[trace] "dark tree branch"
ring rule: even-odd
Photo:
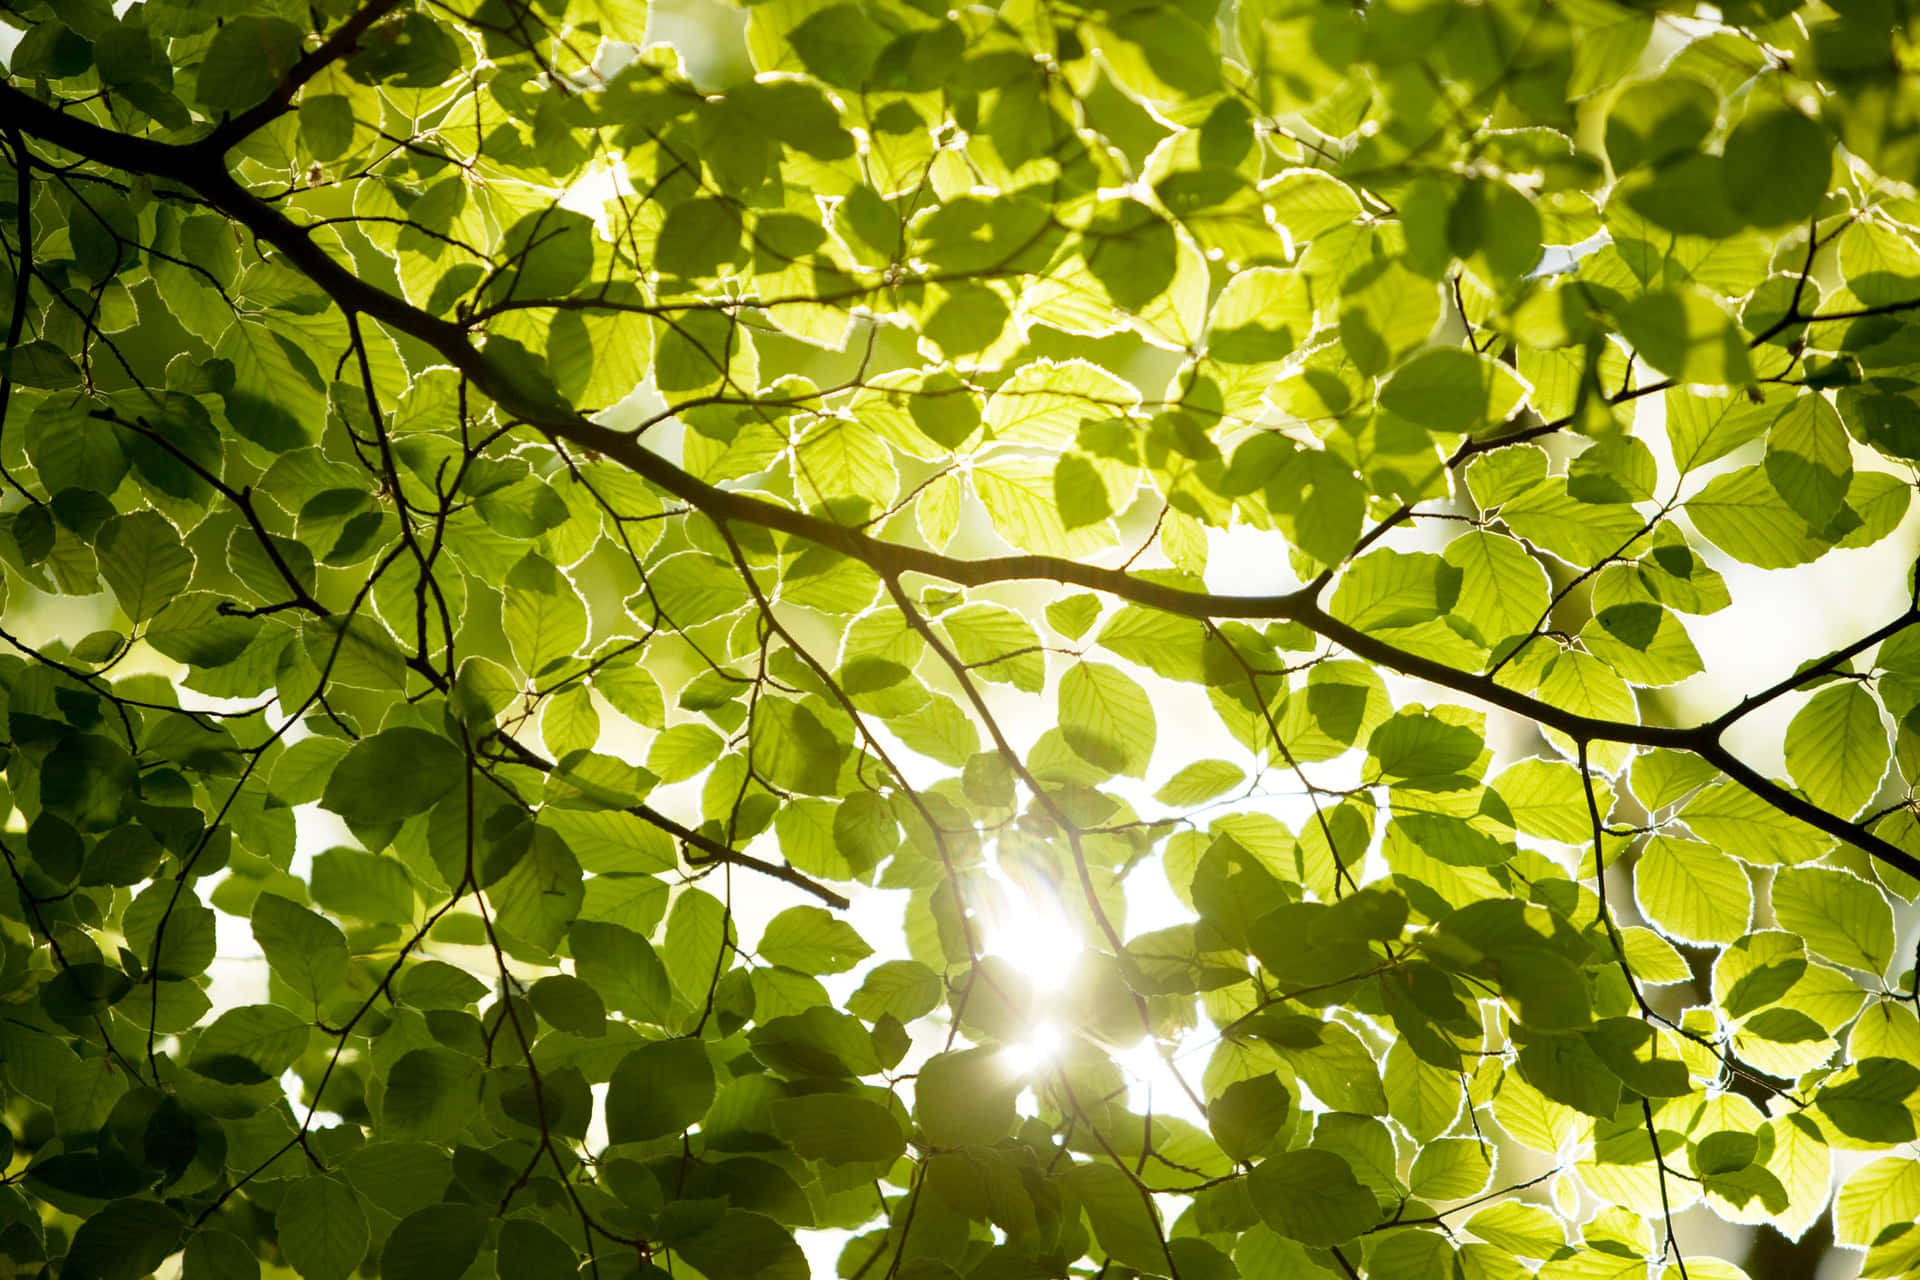
[[[10,126],[6,129],[16,171],[16,232],[18,243],[15,271],[15,286],[4,346],[9,350],[19,345],[30,304],[30,286],[34,275],[32,233],[32,190],[29,155],[25,140],[17,126]],[[9,367],[8,371],[0,373],[0,428],[3,428],[14,383]],[[42,502],[17,481],[5,465],[4,458],[0,458],[0,478],[38,507]]]
[[[789,865],[775,863],[747,854],[684,825],[648,805],[640,804],[630,810],[637,816],[672,835],[686,846],[685,855],[690,864],[725,863],[745,867],[794,885],[810,893],[838,909],[845,910],[851,905],[848,898],[816,882]]]
[[[222,158],[196,145],[180,146],[139,138],[96,125],[38,99],[9,83],[0,83],[0,114],[23,133],[101,164],[184,185],[283,255],[348,312],[370,317],[430,346],[501,407],[553,439],[597,451],[715,520],[754,525],[814,542],[868,564],[886,580],[914,572],[968,587],[1037,579],[1086,588],[1176,615],[1200,619],[1230,617],[1296,621],[1359,657],[1522,716],[1576,739],[1679,749],[1697,754],[1772,806],[1909,874],[1920,878],[1920,859],[1859,824],[1820,808],[1752,769],[1723,746],[1716,720],[1688,727],[1653,726],[1580,715],[1416,652],[1399,648],[1331,616],[1318,602],[1320,581],[1293,593],[1241,596],[1192,591],[1056,556],[1022,555],[967,560],[876,538],[831,520],[706,483],[641,444],[636,437],[592,421],[557,399],[505,376],[472,340],[465,326],[440,319],[359,278],[284,213],[246,190],[226,169]],[[1667,379],[1613,396],[1615,401],[1648,395],[1672,385]]]

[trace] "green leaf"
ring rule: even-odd
[[[647,767],[665,783],[675,783],[697,775],[717,758],[725,742],[711,727],[695,722],[671,726],[656,738],[647,756]]]
[[[1523,1082],[1536,1090],[1543,1100],[1604,1121],[1614,1116],[1621,1104],[1622,1083],[1585,1038],[1545,1034],[1522,1045],[1517,1060]],[[1510,1134],[1516,1126],[1508,1124]]]
[[[1648,292],[1628,303],[1617,315],[1621,333],[1648,365],[1682,383],[1721,386],[1741,386],[1753,380],[1746,345],[1737,326],[1723,304],[1704,289],[1677,289]]]
[[[1177,265],[1178,245],[1173,226],[1140,202],[1121,200],[1104,205],[1085,231],[1083,251],[1088,269],[1106,290],[1114,305],[1127,312],[1141,312],[1173,283]]]
[[[550,806],[540,814],[540,822],[559,834],[585,871],[597,874],[640,875],[672,871],[679,857],[671,837],[664,830],[632,814],[602,810],[568,810]]]
[[[1176,93],[1200,99],[1218,90],[1221,81],[1220,62],[1210,24],[1204,26],[1177,8],[1150,8],[1122,12],[1112,23],[1113,32],[1134,48],[1160,82]]]
[[[488,897],[494,903],[496,922],[514,937],[549,951],[557,947],[578,915],[585,896],[581,867],[563,839],[549,827],[536,826],[526,850],[507,872],[487,887]]]
[[[1684,472],[1708,464],[1765,433],[1778,414],[1778,400],[1755,402],[1744,395],[1703,395],[1690,388],[1677,388],[1667,391],[1662,399],[1666,410],[1666,430],[1673,457]]]
[[[891,960],[876,966],[867,973],[860,986],[846,1002],[848,1009],[867,1021],[877,1021],[882,1015],[891,1015],[904,1024],[924,1016],[938,1005],[945,991],[939,976],[926,966],[912,960]]]
[[[822,1160],[830,1164],[891,1163],[905,1151],[905,1136],[893,1114],[885,1107],[866,1098],[840,1093],[816,1093],[775,1099],[770,1107],[774,1128],[801,1158]]]
[[[1319,1248],[1348,1242],[1377,1223],[1381,1215],[1372,1192],[1361,1186],[1348,1162],[1325,1150],[1305,1149],[1279,1153],[1256,1165],[1247,1177],[1247,1190],[1261,1219],[1278,1234]]]
[[[682,276],[697,277],[718,275],[722,269],[736,264],[741,255],[742,219],[737,209],[723,200],[696,197],[674,207],[661,228],[654,259],[661,270]]]
[[[1773,109],[1751,113],[1730,132],[1725,145],[1723,171],[1728,201],[1751,226],[1777,227],[1806,221],[1826,196],[1831,176],[1834,140],[1822,125],[1792,109]]]
[[[1371,1254],[1369,1261],[1369,1275],[1382,1280],[1411,1280],[1423,1276],[1456,1274],[1455,1248],[1439,1232],[1420,1230],[1404,1230],[1385,1236]]]
[[[1596,566],[1628,549],[1643,529],[1645,519],[1630,505],[1623,503],[1600,504],[1580,501],[1569,490],[1567,482],[1550,477],[1502,503],[1499,514],[1512,532],[1565,561],[1582,566]]]
[[[1057,504],[1053,465],[1020,455],[999,453],[972,468],[967,476],[997,533],[1014,547],[1036,553],[1076,557],[1085,556],[1110,544],[1112,537],[1105,522],[1069,529]]]
[[[116,517],[103,525],[97,537],[96,548],[101,572],[128,617],[137,623],[151,618],[163,604],[185,589],[194,571],[195,557],[182,545],[177,529],[157,512],[145,511]]]
[[[139,777],[134,760],[116,743],[97,734],[71,733],[62,736],[58,745],[42,760],[38,800],[46,809],[65,816],[82,830],[105,830],[119,825],[140,792]]]
[[[1098,633],[1099,645],[1166,678],[1194,683],[1206,680],[1208,673],[1207,632],[1198,622],[1138,606],[1127,606],[1114,613]]]
[[[1569,960],[1544,948],[1520,947],[1501,954],[1497,965],[1504,994],[1514,1003],[1519,1020],[1530,1030],[1562,1031],[1582,1028],[1592,1021],[1592,1008],[1584,976]]]
[[[1834,1199],[1835,1238],[1838,1242],[1863,1248],[1881,1237],[1888,1227],[1911,1221],[1920,1204],[1920,1162],[1903,1156],[1882,1158],[1861,1166],[1844,1179]]]
[[[265,448],[277,451],[293,451],[311,443],[311,424],[324,419],[325,405],[317,373],[305,353],[265,322],[238,320],[228,326],[214,347],[216,357],[232,366],[232,384],[222,391],[228,419],[243,437]]]
[[[116,1199],[85,1219],[74,1233],[61,1274],[89,1280],[136,1280],[158,1269],[164,1260],[178,1248],[184,1224],[173,1208],[153,1200]]]
[[[644,1021],[656,1022],[664,1017],[671,996],[667,972],[647,939],[625,927],[605,922],[582,919],[572,924],[567,932],[576,975],[596,991],[610,1008]]]
[[[723,968],[726,958],[738,943],[732,918],[725,904],[711,894],[697,889],[683,889],[674,899],[663,946],[665,967],[674,988],[691,1002],[703,1002]],[[643,965],[643,975],[651,984],[652,972]],[[605,992],[606,984],[595,982]]]
[[[1592,817],[1579,771],[1564,763],[1531,757],[1514,763],[1490,784],[1505,814],[1520,832],[1565,844],[1586,845],[1593,840]],[[1603,779],[1595,783],[1595,806],[1604,817],[1613,805],[1612,791]]]
[[[1070,667],[1060,681],[1058,701],[1059,724],[1069,746],[1088,762],[1111,771],[1137,777],[1144,775],[1151,759],[1156,737],[1153,709],[1140,685],[1117,669],[1101,664],[1082,662]]]
[[[846,1077],[872,1074],[881,1069],[871,1035],[856,1019],[816,1004],[797,1014],[777,1016],[760,1024],[748,1038],[756,1057],[771,1068],[793,1076]]]
[[[1624,174],[1643,165],[1655,167],[1693,151],[1713,131],[1721,106],[1713,91],[1700,81],[1677,75],[1667,75],[1628,84],[1615,96],[1606,116],[1604,142],[1607,156],[1616,174]]]
[[[1290,1093],[1275,1074],[1268,1073],[1230,1084],[1207,1107],[1208,1127],[1224,1152],[1236,1160],[1252,1160],[1265,1152],[1278,1134],[1287,1117],[1292,1101]]]
[[[567,295],[591,273],[594,254],[594,230],[591,220],[576,211],[551,207],[523,215],[506,233],[504,247],[506,259],[514,267],[500,281],[497,291],[501,296],[521,300],[551,298]]]
[[[843,744],[804,704],[783,699],[763,699],[756,705],[752,735],[754,762],[768,780],[783,789],[816,795],[829,795],[837,792]]]
[[[864,83],[875,59],[887,43],[887,35],[860,6],[842,3],[827,6],[813,12],[789,32],[787,38],[806,70],[829,85],[845,88],[858,88]]]
[[[1435,431],[1469,433],[1496,427],[1513,415],[1524,401],[1529,389],[1509,367],[1488,356],[1457,348],[1439,348],[1421,353],[1399,368],[1380,388],[1381,407]]]
[[[426,1009],[459,1009],[475,1002],[486,994],[487,987],[467,971],[440,961],[425,961],[408,969],[402,979],[399,990],[407,1003]]]
[[[315,902],[335,915],[362,920],[405,925],[414,921],[415,895],[411,878],[400,861],[338,848],[325,851],[314,859],[311,887]]]
[[[388,1280],[458,1280],[473,1262],[486,1235],[487,1215],[479,1206],[446,1202],[421,1209],[401,1220],[387,1240],[380,1257],[380,1274]]]
[[[303,94],[299,105],[298,114],[302,141],[315,158],[323,161],[335,159],[347,151],[353,142],[355,124],[352,99],[340,94]]]
[[[1802,940],[1782,932],[1769,930],[1746,935],[1724,952],[1713,968],[1713,990],[1730,1016],[1742,1017],[1775,1004],[1805,975],[1808,967]]]
[[[1877,793],[1890,759],[1889,740],[1876,699],[1857,683],[1848,682],[1821,690],[1793,717],[1785,738],[1786,766],[1793,779],[1816,805],[1845,817],[1856,815]]]
[[[809,1273],[806,1257],[787,1230],[762,1215],[729,1208],[712,1224],[697,1233],[675,1240],[674,1249],[711,1280],[807,1280]]]
[[[1655,985],[1669,984],[1690,980],[1690,971],[1677,950],[1657,933],[1650,929],[1631,926],[1623,930],[1623,953],[1636,978],[1643,983]]]
[[[697,1039],[676,1039],[647,1043],[625,1056],[613,1072],[606,1099],[606,1116],[609,1136],[615,1143],[644,1141],[681,1132],[704,1117],[715,1096],[715,1075],[705,1049]]]
[[[6,371],[7,376],[19,385],[57,390],[70,386],[78,370],[71,357],[49,342],[34,340],[0,351],[0,367]]]
[[[211,114],[237,113],[262,101],[272,93],[298,60],[303,50],[302,32],[292,24],[279,18],[245,15],[229,18],[219,26],[200,64],[196,80],[198,100]]]
[[[567,1280],[578,1272],[578,1258],[573,1248],[551,1230],[537,1222],[523,1218],[509,1218],[501,1224],[497,1248],[497,1273],[502,1276],[525,1277],[529,1280]]]
[[[129,462],[117,427],[88,415],[89,403],[78,397],[53,396],[42,403],[29,418],[24,432],[27,454],[49,495],[74,487],[106,495],[112,494],[129,471]],[[16,352],[13,363],[20,363]]]
[[[1805,395],[1794,400],[1775,422],[1768,435],[1765,465],[1768,478],[1785,502],[1814,528],[1825,526],[1842,509],[1853,473],[1851,446],[1839,416],[1821,395]]]
[[[594,672],[591,685],[616,711],[643,726],[658,729],[664,726],[665,702],[657,679],[641,665],[602,667]]]
[[[251,1247],[234,1234],[220,1230],[203,1228],[194,1232],[182,1253],[181,1273],[183,1280],[259,1280],[260,1264]]]
[[[190,1065],[200,1073],[228,1082],[250,1083],[276,1079],[306,1051],[312,1032],[307,1020],[278,1005],[242,1005],[224,1011],[198,1035],[191,1052]]]
[[[1444,1201],[1466,1199],[1484,1190],[1493,1172],[1488,1149],[1484,1143],[1466,1138],[1440,1139],[1424,1145],[1415,1159],[1409,1174],[1408,1185],[1414,1194],[1424,1199]]]
[[[1377,1064],[1366,1047],[1352,1031],[1339,1024],[1306,1017],[1270,1020],[1261,1028],[1269,1041],[1278,1049],[1313,1094],[1334,1109],[1362,1114],[1383,1115],[1388,1109]]]
[[[1280,524],[1299,549],[1327,566],[1339,565],[1353,549],[1365,511],[1368,490],[1350,465],[1325,450],[1300,450],[1267,486],[1266,498]]]
[[[1448,213],[1446,225],[1447,242],[1454,255],[1467,260],[1477,274],[1504,283],[1523,279],[1541,262],[1542,214],[1535,204],[1508,182],[1482,178],[1463,184]],[[1507,379],[1524,394],[1524,385],[1507,372]]]
[[[1105,1163],[1074,1164],[1062,1179],[1085,1211],[1099,1246],[1110,1258],[1126,1267],[1149,1272],[1166,1272],[1169,1268],[1163,1232],[1151,1197],[1120,1169]]]
[[[550,562],[531,551],[510,569],[506,575],[502,619],[516,663],[529,675],[538,675],[575,654],[586,641],[588,629],[587,608],[566,576]]]
[[[1849,872],[1821,867],[1782,867],[1774,875],[1769,898],[1779,926],[1801,937],[1810,950],[1837,963],[1883,975],[1894,956],[1895,934],[1892,910],[1881,890]]]
[[[1516,539],[1476,530],[1452,540],[1443,553],[1445,560],[1459,570],[1458,591],[1450,616],[1467,624],[1486,647],[1495,648],[1504,640],[1531,632],[1548,608],[1550,597],[1547,575],[1538,562]]]
[[[1045,685],[1046,667],[1038,636],[1031,624],[1012,610],[985,604],[972,604],[942,615],[939,621],[956,654],[984,680],[1008,683],[1026,692],[1039,692]]]
[[[389,1072],[382,1101],[382,1120],[394,1136],[446,1143],[467,1127],[477,1114],[484,1076],[483,1067],[478,1060],[438,1047],[413,1049],[395,1062]]]
[[[467,761],[460,749],[444,737],[421,729],[398,727],[355,742],[329,776],[321,801],[322,806],[357,825],[394,824],[430,808],[466,778]],[[394,786],[394,780],[405,778],[405,786]]]
[[[347,753],[350,745],[335,738],[312,736],[294,743],[281,755],[273,770],[271,789],[275,799],[289,806],[308,803],[321,799],[326,782],[334,768]]]
[[[927,1142],[938,1148],[992,1144],[1010,1132],[1015,1120],[1014,1102],[1025,1083],[1000,1052],[989,1049],[970,1049],[938,1053],[922,1065],[915,1084],[914,1118]]]
[[[539,1016],[554,1027],[577,1035],[596,1037],[606,1034],[606,1009],[598,993],[584,981],[571,975],[559,974],[540,979],[532,985],[529,996]]]
[[[1847,1136],[1874,1145],[1891,1145],[1914,1138],[1917,1130],[1906,1100],[1920,1087],[1920,1068],[1904,1060],[1889,1058],[1868,1058],[1825,1082],[1816,1094],[1815,1105],[1835,1128]]]
[[[1617,199],[1658,231],[1693,238],[1721,240],[1736,237],[1744,222],[1729,199],[1723,159],[1716,155],[1695,153],[1679,157],[1651,172],[1644,171],[1630,175],[1621,183]]]
[[[251,915],[252,934],[275,974],[315,1005],[333,997],[347,975],[348,957],[346,939],[337,926],[315,913],[274,893],[262,893],[256,898]]]
[[[1365,632],[1414,625],[1442,616],[1453,608],[1460,595],[1463,571],[1439,556],[1426,553],[1403,553],[1384,548],[1357,559],[1344,572],[1327,609],[1339,620]]]
[[[1471,767],[1485,748],[1479,733],[1465,726],[1449,723],[1431,715],[1404,712],[1385,721],[1369,737],[1367,747],[1383,775],[1409,779],[1457,774]]]
[[[356,1193],[339,1178],[324,1175],[301,1178],[292,1183],[274,1216],[282,1254],[304,1280],[347,1280],[367,1253],[370,1237],[367,1219]]]
[[[886,448],[872,433],[840,420],[822,422],[807,433],[795,452],[796,469],[809,504],[842,503],[864,500],[875,509],[883,509],[893,502],[898,490],[898,478]]]
[[[1578,500],[1597,503],[1636,503],[1652,498],[1657,480],[1657,463],[1647,446],[1634,437],[1620,436],[1597,442],[1582,452],[1569,467],[1567,492]]]
[[[1776,569],[1796,566],[1817,559],[1827,548],[1774,487],[1763,466],[1751,466],[1717,476],[1684,505],[1688,516],[1701,535],[1738,561],[1761,568]]]
[[[1305,341],[1314,327],[1311,293],[1297,274],[1270,268],[1258,268],[1237,273],[1223,287],[1210,315],[1207,354],[1211,359],[1230,364],[1264,364],[1282,360]]]
[[[874,951],[852,926],[822,908],[796,905],[783,911],[769,923],[756,950],[763,959],[805,973],[817,974],[842,972],[855,966]]]
[[[1155,793],[1155,799],[1163,805],[1183,808],[1205,802],[1239,786],[1245,781],[1246,775],[1238,765],[1222,760],[1200,760],[1184,766]]]
[[[1662,836],[1650,841],[1635,870],[1635,897],[1645,918],[1668,936],[1682,942],[1698,945],[1731,942],[1748,930],[1752,909],[1752,887],[1745,869],[1732,858],[1707,844]]]
[[[1338,89],[1349,61],[1358,54],[1361,38],[1358,20],[1342,11],[1296,10],[1282,3],[1251,3],[1240,8],[1237,28],[1248,67],[1253,73],[1258,99],[1265,112],[1276,113],[1302,109]]]

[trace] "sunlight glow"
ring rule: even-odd
[[[1206,1115],[1197,1108],[1153,1041],[1144,1038],[1137,1045],[1113,1055],[1113,1060],[1124,1072],[1128,1088],[1127,1106],[1134,1111],[1159,1115],[1171,1114],[1201,1125],[1207,1124]],[[1197,1063],[1190,1075],[1183,1069],[1189,1085],[1197,1086],[1200,1074]]]
[[[1084,946],[1077,927],[1047,894],[1025,892],[1018,886],[1007,886],[1004,899],[989,913],[989,928],[984,950],[1006,961],[1030,983],[1036,995],[1058,992],[1072,979]]]
[[[1019,1076],[1031,1076],[1049,1067],[1064,1048],[1065,1038],[1060,1029],[1050,1021],[1036,1022],[1021,1041],[1007,1046],[1001,1051],[1001,1061],[1010,1073]]]

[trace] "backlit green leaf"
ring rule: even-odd
[[[606,1101],[608,1135],[615,1142],[636,1142],[677,1133],[700,1120],[715,1097],[715,1077],[704,1047],[696,1040],[667,1040],[646,1044],[626,1056],[614,1070]]]
[[[1662,837],[1649,843],[1636,870],[1635,896],[1646,919],[1672,938],[1694,944],[1731,941],[1748,930],[1752,908],[1752,889],[1745,869],[1735,860],[1705,843]]]
[[[1876,793],[1889,761],[1888,739],[1876,701],[1860,686],[1851,682],[1821,690],[1797,713],[1788,727],[1785,743],[1787,767],[1795,782],[1820,806],[1848,816],[1857,813]]]
[[[1154,748],[1156,733],[1153,709],[1140,685],[1116,668],[1084,661],[1069,669],[1059,685],[1059,722],[1063,734],[1073,750],[1089,762],[1111,771],[1137,776],[1145,774]]]
[[[1771,904],[1779,926],[1803,937],[1809,949],[1837,963],[1882,974],[1892,959],[1895,938],[1892,912],[1884,896],[1874,887],[1847,872],[1820,867],[1784,867],[1775,872],[1771,889]]]
[[[1255,1166],[1248,1178],[1247,1189],[1261,1218],[1278,1233],[1307,1244],[1323,1247],[1343,1243],[1374,1225],[1381,1215],[1372,1193],[1359,1185],[1349,1164],[1331,1152],[1308,1149],[1280,1153]]]

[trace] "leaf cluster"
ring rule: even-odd
[[[1734,610],[1766,629],[1764,576],[1898,544],[1920,459],[1920,119],[1904,8],[1750,0],[1701,7],[1570,0],[933,5],[901,0],[651,6],[632,0],[26,1],[0,86],[0,678],[0,1248],[8,1273],[199,1280],[608,1276],[800,1280],[833,1230],[845,1279],[1152,1275],[1180,1280],[1734,1274],[1732,1263],[1685,1256],[1685,1208],[1800,1236],[1824,1215],[1873,1277],[1920,1269],[1916,978],[1898,951],[1920,882],[1920,582],[1896,583],[1889,618],[1701,721],[1679,719],[1665,690],[1715,691],[1697,619]],[[1736,753],[1733,729],[1780,712],[1783,778]],[[1017,963],[1051,935],[1079,947],[1063,974]]]

